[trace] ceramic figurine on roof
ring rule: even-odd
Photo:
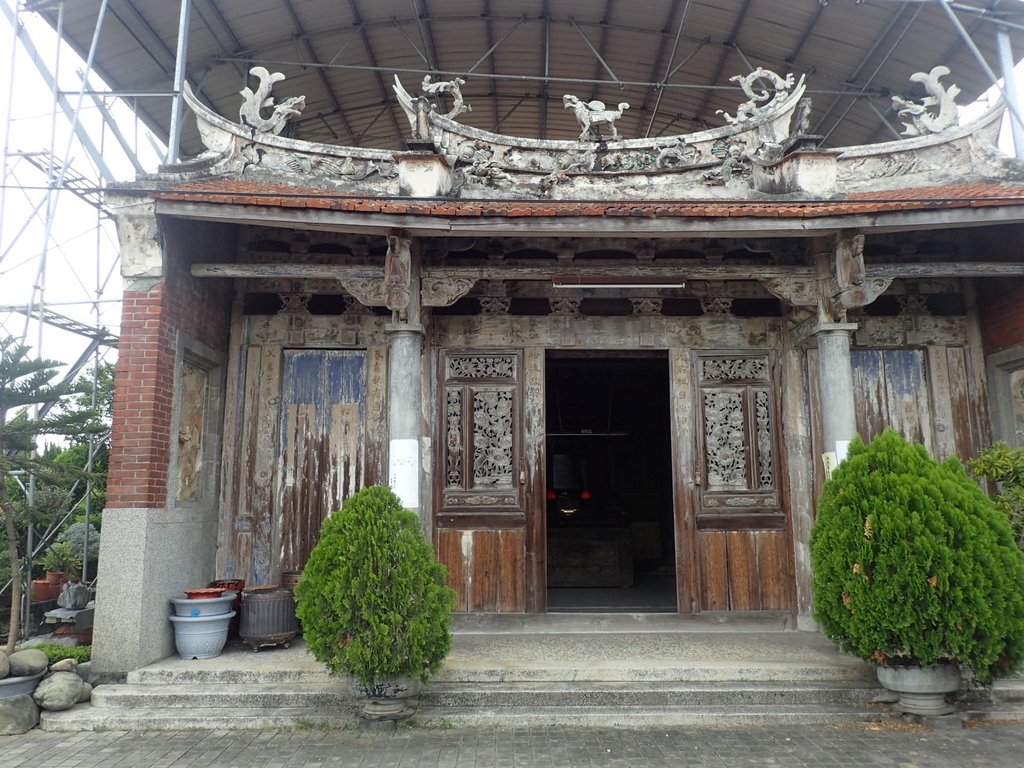
[[[747,75],[737,75],[730,78],[730,82],[737,82],[750,100],[739,105],[735,118],[722,110],[716,110],[716,114],[721,114],[728,123],[733,124],[744,123],[772,110],[777,103],[785,100],[795,83],[794,75],[790,73],[784,78],[771,71],[759,67]],[[755,90],[754,83],[765,80],[770,84],[770,88],[762,88]]]
[[[427,95],[448,94],[453,97],[453,105],[451,110],[443,115],[448,119],[454,119],[464,113],[472,111],[472,107],[464,103],[461,87],[466,81],[460,77],[449,81],[432,82],[432,77],[428,75],[423,78],[421,86],[422,92]]]
[[[943,131],[958,124],[958,110],[955,99],[960,89],[954,84],[945,89],[939,80],[950,73],[949,67],[935,66],[929,73],[917,72],[910,76],[910,81],[922,83],[929,95],[916,103],[898,96],[892,97],[893,108],[898,110],[899,117],[910,119],[911,122],[905,122],[903,134],[909,136],[920,136]],[[938,107],[938,114],[933,114],[929,109]]]
[[[574,95],[568,94],[563,96],[564,107],[573,110],[577,121],[582,129],[579,141],[599,141],[603,139],[601,127],[606,125],[611,131],[611,139],[619,138],[615,123],[630,105],[625,102],[620,102],[615,110],[608,109],[603,102],[596,100],[585,103]]]
[[[865,146],[820,149],[818,137],[809,135],[810,100],[805,98],[804,79],[760,69],[732,78],[749,98],[718,126],[687,134],[630,139],[619,137],[614,123],[628,106],[625,102],[611,110],[568,94],[562,102],[573,109],[583,132],[569,140],[503,135],[457,122],[452,117],[468,110],[461,97],[462,78],[436,83],[427,75],[421,95],[409,95],[396,76],[393,91],[413,130],[406,148],[379,149],[314,143],[275,135],[302,106],[301,96],[275,105],[270,90],[283,76],[255,66],[261,85],[254,91],[247,89],[241,124],[223,119],[198,102],[186,84],[183,96],[194,112],[207,151],[195,161],[177,165],[173,172],[193,177],[264,176],[292,185],[327,188],[335,192],[393,196],[495,199],[601,200],[621,197],[672,200],[705,198],[754,200],[786,195],[819,198],[843,197],[852,193],[947,183],[981,172],[994,179],[1021,172],[998,155],[993,143],[1002,111],[1000,104],[963,127],[956,124],[955,85],[944,89],[938,81],[947,71],[943,66],[911,78],[924,84],[930,95],[919,103],[899,102],[922,134]],[[451,95],[453,108],[443,115],[427,97]]]
[[[305,96],[291,97],[276,105],[271,94],[274,83],[284,80],[286,76],[279,72],[271,73],[264,67],[256,66],[250,69],[250,73],[258,78],[260,83],[255,92],[247,86],[239,94],[244,98],[239,112],[240,122],[259,131],[276,135],[280,134],[289,119],[300,114],[305,107]],[[261,113],[266,109],[273,109],[270,118],[264,118]]]

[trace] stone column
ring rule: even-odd
[[[388,237],[389,246],[385,264],[385,304],[393,312],[393,322],[386,327],[389,337],[388,386],[388,417],[389,437],[388,482],[405,507],[423,515],[420,496],[421,466],[423,368],[422,364],[424,329],[421,323],[421,273],[418,253],[410,237],[400,232]]]
[[[826,451],[837,451],[837,459],[842,458],[846,452],[837,450],[837,443],[851,440],[856,434],[856,419],[854,405],[854,386],[850,351],[851,343],[851,334],[857,327],[856,323],[819,323],[814,332],[818,346],[818,364],[820,388],[820,402],[823,442]]]
[[[389,456],[388,467],[389,484],[407,508],[419,513],[421,507],[419,494],[420,476],[420,442],[421,438],[423,329],[394,324],[389,326],[388,395]]]

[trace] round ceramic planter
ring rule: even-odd
[[[171,598],[169,602],[173,603],[176,617],[196,617],[213,616],[227,613],[231,610],[236,594],[232,592],[218,597],[200,599],[178,598]]]
[[[40,672],[34,675],[10,677],[0,679],[0,699],[6,698],[23,694],[27,694],[31,695],[34,691],[45,672]]]
[[[236,615],[234,611],[208,616],[169,616],[170,621],[174,624],[176,647],[181,658],[188,660],[214,658],[220,654],[226,641],[230,619]]]
[[[948,702],[945,695],[959,690],[961,678],[959,669],[954,663],[924,666],[881,666],[877,668],[877,676],[880,683],[886,688],[898,694],[897,710],[904,713],[920,715],[945,715],[955,711],[955,705]]]
[[[415,713],[417,697],[422,688],[422,682],[417,679],[400,676],[375,682],[371,687],[356,683],[356,689],[365,696],[360,705],[360,716],[365,720],[376,721],[405,719]]]

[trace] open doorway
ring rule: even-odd
[[[547,499],[546,507],[548,608],[549,612],[675,612],[677,608],[675,566],[668,353],[639,354],[563,353],[549,351],[546,363]]]

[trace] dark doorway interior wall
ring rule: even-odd
[[[665,353],[642,355],[570,355],[550,352],[546,366],[548,610],[552,612],[673,612],[677,610],[676,595],[668,359]]]

